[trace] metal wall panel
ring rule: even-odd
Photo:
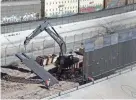
[[[98,11],[103,9],[104,7],[104,0],[79,0],[79,13],[86,13]]]
[[[127,0],[127,4],[133,4],[134,2],[134,0]]]
[[[114,8],[118,7],[125,6],[126,2],[126,0],[105,0],[105,9]]]
[[[85,51],[84,56],[84,74],[86,78],[88,77],[92,77],[96,79],[99,75],[100,76],[104,75],[104,73],[108,73],[110,72],[114,73],[115,70],[121,69],[134,62],[136,62],[136,32],[134,31],[133,33],[127,32],[129,33],[124,33],[116,35],[114,34],[110,36],[104,36],[104,43],[105,43],[102,48],[96,48],[92,49]],[[118,43],[114,44],[111,42],[113,38],[117,38],[118,35],[118,39],[116,40],[119,40]],[[89,46],[89,41],[87,45]],[[108,44],[112,43],[111,44],[111,45]],[[93,44],[92,42],[91,45]],[[95,45],[95,42],[94,43]]]
[[[78,0],[45,0],[45,8],[44,6],[45,10],[44,11],[45,17],[50,18],[54,18],[61,17],[70,16],[74,15],[78,13]]]

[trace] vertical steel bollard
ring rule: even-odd
[[[133,71],[133,66],[131,66],[131,71]]]
[[[78,90],[79,89],[78,85],[76,89]]]
[[[44,55],[44,47],[45,43],[44,45],[45,40],[43,40],[43,51],[42,49],[43,54],[41,55]]]
[[[83,38],[84,40],[83,35],[84,33],[82,33],[82,44],[83,42]]]
[[[43,40],[43,44],[42,42],[43,46],[42,50],[43,48],[42,52],[42,55],[44,55],[44,41],[46,40]]]
[[[67,37],[68,36],[65,36],[65,40],[64,40],[67,46],[67,39],[66,41]],[[68,49],[68,48],[69,47],[65,48]]]
[[[8,44],[5,49],[5,66],[6,64],[7,61],[6,60],[7,52]]]
[[[19,44],[19,49],[19,53],[21,53],[21,49],[20,48],[21,48],[21,44]]]
[[[59,91],[58,96],[61,96],[61,92],[60,93]]]
[[[133,12],[135,9],[135,5],[133,5]],[[133,0],[133,1],[134,1],[135,0]]]
[[[75,33],[74,38],[73,50],[75,49],[75,38],[76,34]]]
[[[105,64],[107,69],[108,69],[108,65],[107,62],[109,61],[105,60]],[[108,75],[107,78],[108,79],[109,79]]]
[[[32,43],[32,50],[31,48],[32,52],[32,56],[34,56],[33,53],[34,53],[33,42]]]
[[[55,39],[54,41],[54,55],[55,53]]]

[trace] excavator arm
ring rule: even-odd
[[[24,42],[25,47],[31,40],[42,32],[42,31],[46,31],[58,44],[60,48],[60,56],[64,56],[62,55],[66,54],[66,44],[63,39],[56,31],[46,20],[45,22],[41,24],[27,37],[26,38]]]
[[[30,41],[31,40],[43,31],[46,31],[58,44],[60,48],[60,52],[59,56],[55,62],[56,67],[55,72],[55,73],[59,73],[59,77],[58,75],[59,79],[60,77],[61,76],[63,72],[63,68],[67,68],[73,65],[79,61],[79,58],[75,57],[72,55],[67,55],[66,52],[66,45],[64,41],[63,40],[63,39],[56,31],[49,23],[45,21],[45,22],[41,24],[27,37],[26,38],[24,42],[25,47]],[[51,73],[53,69],[54,70],[53,68],[51,71]],[[57,72],[56,70],[57,68]]]

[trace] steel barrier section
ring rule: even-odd
[[[83,66],[84,64],[83,71],[85,78],[92,77],[95,79],[100,78],[104,75],[106,75],[113,74],[116,70],[120,70],[120,69],[124,68],[134,62],[136,62],[136,31],[132,31],[134,32],[125,32],[120,34],[116,33],[117,34],[108,35],[100,37],[96,37],[95,39],[89,39],[84,42],[84,49],[85,47],[84,57]],[[95,42],[98,41],[100,42]]]
[[[50,84],[51,86],[60,82],[53,76],[48,72],[45,70],[43,66],[41,66],[35,61],[24,53],[20,54],[16,54],[16,58],[17,57],[29,68],[37,75],[45,82],[50,79]]]

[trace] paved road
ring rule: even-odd
[[[102,100],[109,99],[113,98],[111,99],[135,99],[136,97],[136,84],[135,86],[136,79],[133,77],[136,77],[136,65],[133,65],[129,66],[129,69],[125,69],[124,71],[120,72],[125,74],[118,75],[119,73],[114,74],[109,76],[111,78],[107,80],[108,79],[104,78],[94,82],[95,84],[92,85],[92,83],[86,84],[83,86],[79,86],[77,91],[76,88],[71,89],[71,91],[62,93],[62,95],[61,96],[53,95],[53,96],[42,99],[42,100],[51,99],[49,98],[56,99],[100,99]],[[132,69],[134,70],[130,71],[132,67],[134,68]]]
[[[69,17],[62,18],[52,19],[48,19],[48,20],[51,24],[55,26],[58,25],[62,24],[66,24],[70,23],[75,22],[83,21],[92,19],[97,18],[103,17],[115,14],[118,14],[130,11],[136,10],[136,4],[132,5],[131,5],[124,7],[113,9],[102,11],[97,12],[93,13],[85,14],[77,15]],[[2,26],[1,28],[1,32],[2,34],[7,33],[19,31],[33,29],[38,25],[44,21],[42,20],[43,21],[38,21],[26,23],[22,23],[18,24]],[[5,10],[6,11],[1,11],[3,12],[7,11]],[[35,11],[37,9],[36,7]]]

